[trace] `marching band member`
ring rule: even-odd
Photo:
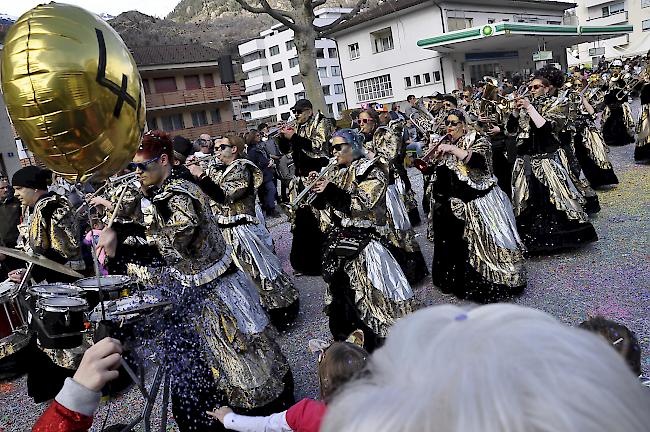
[[[608,91],[605,96],[605,109],[601,117],[602,131],[605,141],[608,146],[620,146],[629,144],[634,142],[633,132],[635,124],[626,95],[624,99],[620,101],[616,93],[626,85],[622,77],[622,61],[617,59],[613,61],[610,67],[611,74],[607,83]]]
[[[393,246],[392,251],[411,284],[419,283],[429,273],[420,247],[415,236],[415,231],[412,226],[408,211],[409,203],[417,208],[414,194],[410,186],[410,182],[406,183],[400,175],[401,170],[408,181],[408,176],[402,166],[402,170],[396,168],[396,160],[402,146],[401,136],[392,129],[385,126],[377,127],[376,115],[369,111],[364,111],[359,114],[360,131],[364,138],[364,148],[370,157],[379,157],[382,163],[388,167],[388,189],[386,195],[388,214],[389,237]]]
[[[276,328],[283,329],[296,318],[299,307],[298,293],[289,277],[283,270],[279,259],[258,236],[258,227],[260,223],[255,214],[255,199],[257,191],[262,182],[262,174],[257,166],[244,157],[244,140],[236,136],[228,136],[215,142],[215,150],[219,163],[211,162],[206,173],[197,165],[192,165],[189,169],[197,179],[202,190],[212,198],[211,205],[225,239],[232,249],[232,258],[238,268],[250,276],[257,285],[262,304]]]
[[[634,155],[634,160],[638,162],[650,160],[650,83],[646,83],[642,88],[640,97],[641,107],[638,124],[637,125],[637,140]]]
[[[511,204],[507,196],[499,187],[492,170],[492,146],[487,138],[468,128],[465,114],[459,110],[450,110],[446,118],[447,136],[449,142],[438,144],[434,154],[439,160],[431,169],[433,174],[432,193],[432,225],[434,248],[432,271],[433,283],[444,292],[453,294],[459,298],[483,303],[501,301],[513,295],[521,294],[526,286],[526,273],[523,261],[524,246],[518,234]]]
[[[172,169],[173,155],[171,140],[164,132],[154,131],[145,134],[141,145],[133,160],[142,188],[143,195],[151,202],[150,217],[145,218],[147,240],[157,247],[165,263],[163,267],[147,267],[129,264],[129,272],[147,285],[164,287],[173,302],[173,312],[164,324],[168,326],[163,334],[162,348],[172,374],[172,405],[175,418],[182,431],[201,430],[216,426],[204,413],[219,403],[237,407],[246,413],[271,413],[288,407],[293,401],[293,379],[285,358],[275,340],[276,334],[260,304],[259,297],[249,278],[234,266],[229,248],[226,244],[211,209],[209,199],[196,184],[175,176]],[[114,256],[117,236],[107,227],[100,238],[98,248],[110,257]]]
[[[292,153],[295,171],[295,175],[290,184],[290,202],[294,202],[297,196],[305,187],[305,178],[311,171],[318,171],[327,165],[329,152],[328,145],[333,128],[328,119],[320,112],[314,113],[312,103],[306,99],[298,100],[292,109],[296,116],[297,130],[286,126],[281,130],[278,139],[279,148],[284,153]],[[293,238],[290,255],[290,262],[295,271],[307,275],[320,275],[321,263],[320,251],[323,240],[323,235],[320,225],[320,215],[308,206],[300,206],[296,210],[292,220],[292,230]]]
[[[385,232],[387,223],[386,192],[388,186],[387,169],[378,157],[369,159],[364,156],[363,136],[350,128],[335,132],[332,142],[332,147],[339,169],[329,178],[320,179],[315,185],[313,191],[319,195],[312,205],[328,212],[332,221],[325,244],[323,262],[323,278],[328,284],[326,299],[326,313],[329,317],[329,326],[335,341],[345,340],[348,334],[357,329],[363,330],[367,348],[369,352],[378,347],[386,336],[389,328],[397,319],[413,310],[413,293],[404,273],[386,246],[381,233]]]
[[[589,243],[597,240],[597,235],[582,206],[584,198],[577,189],[561,160],[560,151],[560,144],[557,134],[562,130],[565,119],[564,113],[552,110],[544,111],[552,105],[545,93],[549,82],[544,78],[535,78],[529,86],[532,99],[524,98],[518,100],[515,109],[508,118],[507,127],[508,131],[517,135],[517,156],[513,170],[512,181],[512,202],[515,215],[517,219],[518,231],[528,251],[535,254],[545,253]]]

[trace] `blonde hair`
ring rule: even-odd
[[[433,431],[438,432],[613,432],[635,432],[646,429],[650,421],[650,394],[644,389],[617,353],[600,338],[583,330],[566,326],[544,312],[515,305],[495,304],[468,310],[449,305],[426,308],[401,319],[391,330],[384,346],[372,354],[367,375],[349,384],[331,403],[321,428],[323,432]]]

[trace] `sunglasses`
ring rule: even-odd
[[[341,152],[344,146],[349,144],[345,144],[339,143],[340,144],[336,144],[332,145],[332,149],[338,152]]]
[[[225,150],[227,148],[232,148],[235,146],[226,144],[221,144],[219,147],[221,151]]]
[[[156,157],[143,162],[138,163],[132,162],[126,167],[131,171],[135,171],[138,169],[144,172],[147,171],[149,165],[153,163],[154,162],[159,160],[161,156]]]
[[[530,91],[533,90],[537,90],[543,86],[541,85],[537,84],[539,85],[534,85],[528,86],[528,90]]]
[[[291,110],[293,114],[294,113],[296,115],[300,115],[303,111],[304,110],[293,109],[295,110]]]
[[[366,124],[373,121],[373,119],[363,118],[364,119],[359,118],[358,120],[360,124]]]
[[[446,126],[450,126],[455,127],[462,123],[459,121],[452,121],[446,120],[445,123]]]

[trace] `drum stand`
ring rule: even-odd
[[[122,359],[121,364],[127,372],[140,391],[145,401],[143,411],[134,418],[121,432],[127,432],[142,421],[145,432],[151,432],[151,421],[150,419],[158,394],[162,386],[162,400],[161,415],[160,432],[166,431],[170,390],[170,375],[163,364],[159,364],[155,366],[152,382],[147,390],[145,383],[146,368],[141,367],[141,375],[138,377],[128,364]]]

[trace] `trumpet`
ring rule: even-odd
[[[294,129],[298,126],[297,121],[298,120],[294,118],[283,125],[275,128],[271,129],[267,135],[267,139],[271,139],[276,137],[276,136],[280,134],[280,131],[284,128],[290,128]]]
[[[619,90],[615,93],[616,98],[620,101],[624,101],[630,93],[636,89],[639,85],[646,81],[647,74],[648,70],[646,70],[634,78],[630,79],[626,83],[624,87]]]
[[[432,159],[438,146],[444,142],[451,139],[451,134],[446,134],[431,146],[427,153],[420,158],[418,158],[413,161],[413,165],[419,170],[424,173],[427,172]]]
[[[299,207],[303,205],[310,205],[315,200],[318,195],[316,192],[312,191],[313,187],[321,180],[331,174],[338,165],[336,157],[331,157],[328,164],[322,168],[317,177],[299,193],[294,201],[288,205],[291,211],[295,211]]]

